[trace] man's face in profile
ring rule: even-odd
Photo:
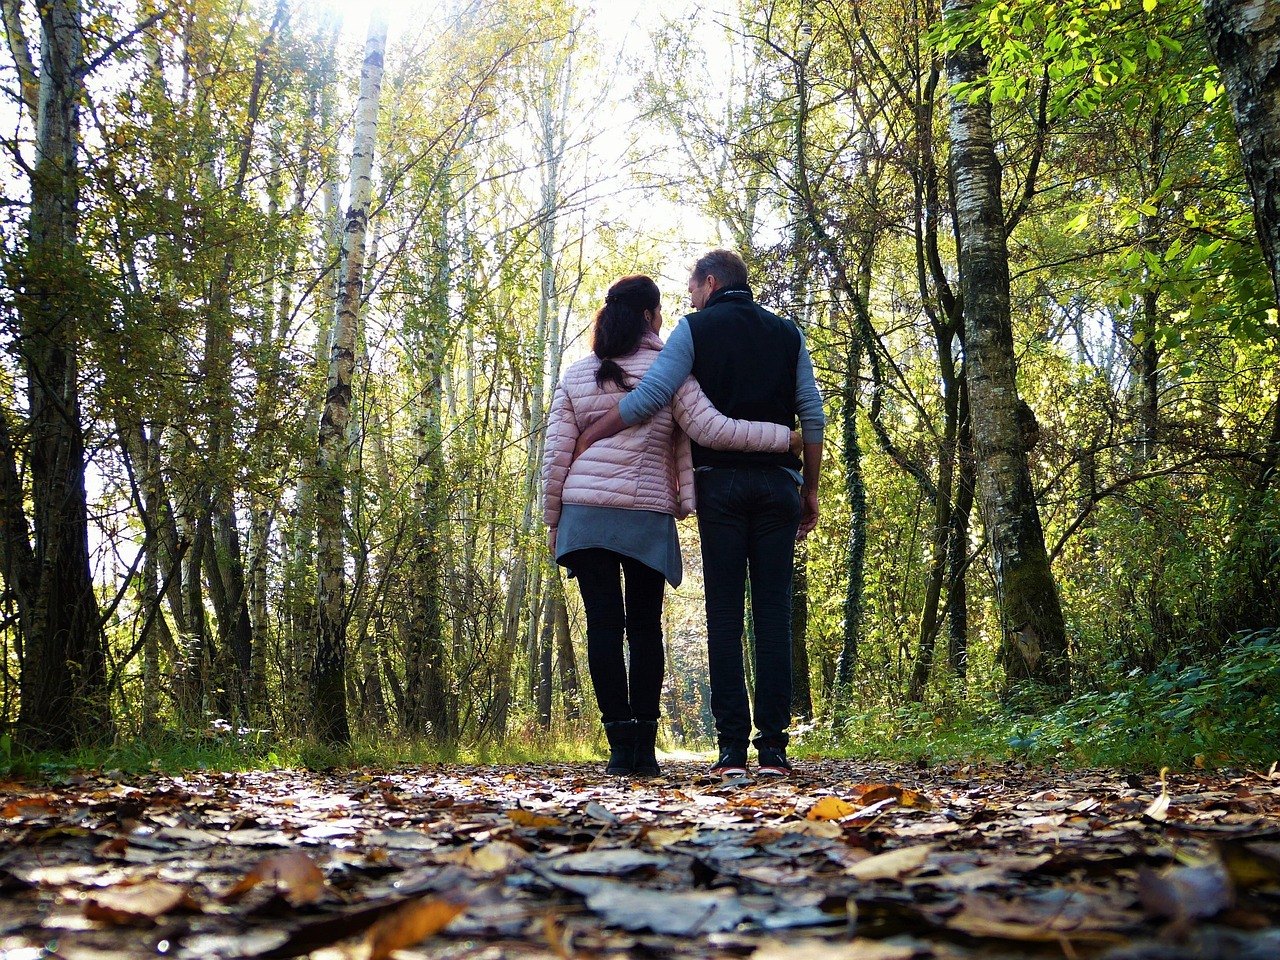
[[[692,306],[695,311],[703,309],[712,291],[709,284],[710,276],[699,278],[696,273],[690,276],[687,288],[689,292]]]

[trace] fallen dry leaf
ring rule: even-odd
[[[300,851],[291,851],[268,856],[249,871],[220,898],[225,902],[235,901],[260,884],[268,883],[293,906],[315,903],[324,899],[328,893],[324,873],[307,853]]]
[[[923,866],[928,860],[930,852],[934,849],[933,845],[925,844],[897,849],[874,856],[846,868],[845,873],[861,880],[890,879],[899,879]]]
[[[84,912],[87,919],[114,924],[129,924],[156,919],[176,909],[199,910],[198,906],[192,899],[186,887],[154,880],[149,880],[140,883],[116,886],[94,893],[85,901]]]
[[[818,948],[809,943],[796,944],[774,939],[765,941],[751,956],[751,960],[910,960],[920,955],[915,944],[890,944],[864,938],[858,938],[846,943],[834,944],[825,944]]]
[[[370,960],[388,960],[395,951],[415,945],[444,929],[454,918],[465,909],[465,903],[459,900],[430,897],[411,902],[375,923],[369,930],[366,936]]]
[[[519,826],[535,828],[550,828],[564,826],[563,822],[557,818],[538,814],[532,811],[521,809],[506,810],[506,816]]]
[[[806,814],[807,819],[819,821],[832,821],[839,820],[855,812],[857,808],[851,804],[837,797],[829,795],[820,798]]]
[[[887,800],[895,802],[908,807],[925,810],[932,810],[932,803],[919,792],[896,784],[877,784],[871,785],[863,784],[857,790],[858,799],[866,805],[870,805]]]
[[[44,796],[32,796],[18,799],[10,802],[0,811],[0,818],[9,819],[37,819],[57,814],[57,807],[51,798]]]

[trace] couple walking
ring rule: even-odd
[[[729,250],[712,250],[697,261],[687,284],[694,312],[680,320],[665,345],[658,337],[662,316],[659,288],[648,276],[628,276],[613,284],[593,323],[592,355],[570,366],[555,391],[543,464],[546,521],[552,553],[579,583],[587,619],[588,664],[610,747],[607,773],[658,775],[655,746],[664,663],[661,616],[665,581],[678,587],[683,571],[674,520],[697,511],[703,561],[711,701],[720,750],[711,772],[728,778],[747,774],[753,718],[744,676],[742,643],[746,586],[749,577],[755,632],[755,740],[758,776],[787,776],[792,664],[790,596],[795,542],[815,527],[824,416],[804,338],[795,325],[755,304],[742,258]]]

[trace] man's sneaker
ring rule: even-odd
[[[747,751],[745,745],[727,745],[721,747],[719,757],[711,767],[710,774],[726,779],[745,777],[747,773]]]
[[[785,747],[779,747],[759,746],[758,751],[758,762],[757,775],[761,777],[769,777],[782,778],[791,776],[793,771],[792,767],[787,758]]]

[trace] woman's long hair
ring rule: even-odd
[[[592,338],[592,351],[601,361],[596,374],[597,386],[602,387],[610,381],[624,390],[632,389],[626,374],[614,358],[626,356],[636,351],[646,332],[651,329],[644,316],[644,311],[659,308],[661,297],[657,284],[647,275],[631,275],[618,280],[609,288],[604,304],[597,313],[594,322]]]

